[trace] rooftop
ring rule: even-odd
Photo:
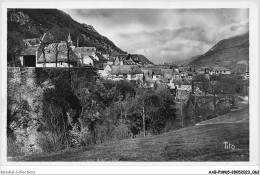
[[[23,50],[21,54],[22,56],[31,55],[36,55],[36,53],[38,46],[29,46],[27,47]]]
[[[136,65],[119,65],[117,66],[112,66],[111,69],[112,67],[111,73],[112,75],[127,74],[142,74],[142,72],[140,68]]]
[[[63,43],[55,43],[48,45],[45,49],[45,53],[46,63],[55,63],[56,61],[55,52],[56,54],[55,47],[57,47],[58,56],[57,59],[58,62],[62,61],[63,62],[68,62],[67,55],[67,45]],[[79,58],[77,56],[71,49],[69,53],[69,58],[70,62],[77,62]],[[39,63],[43,63],[44,61],[43,54],[41,54],[41,55],[37,62]]]

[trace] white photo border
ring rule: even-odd
[[[180,173],[184,172],[189,173],[199,173],[197,166],[205,170],[212,169],[247,169],[259,167],[259,93],[259,77],[260,73],[259,68],[259,14],[259,1],[173,1],[132,1],[112,1],[108,0],[88,1],[56,1],[26,1],[3,1],[1,5],[1,58],[0,62],[1,68],[0,79],[1,86],[0,90],[1,94],[1,101],[0,105],[1,109],[1,169],[34,169],[41,174],[42,173],[50,173],[54,174],[54,171],[59,174],[67,174],[83,172],[88,173],[94,174],[119,173],[133,174],[146,172],[144,174],[167,174],[167,172],[176,173]],[[120,8],[135,8],[158,9],[180,9],[213,8],[249,8],[249,36],[250,46],[249,50],[250,82],[249,106],[250,110],[250,162],[8,162],[6,155],[7,146],[6,131],[7,101],[6,103],[7,92],[7,88],[6,84],[7,80],[7,62],[5,58],[7,54],[7,48],[6,44],[7,40],[7,8],[48,8],[71,9],[84,9],[83,7],[87,7],[85,9]]]

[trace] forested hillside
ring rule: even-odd
[[[36,38],[41,37],[44,33],[48,31],[56,28],[61,30],[66,28],[70,32],[72,39],[76,46],[78,40],[78,46],[92,46],[96,47],[99,51],[109,53],[109,52],[118,53],[125,53],[121,49],[117,47],[114,43],[104,36],[98,33],[92,26],[85,24],[81,24],[74,20],[67,14],[62,11],[55,9],[8,9],[8,33],[15,33],[24,39],[31,38]]]

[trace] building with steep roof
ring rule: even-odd
[[[114,65],[124,65],[124,60],[126,60],[127,56],[127,54],[117,54],[114,61]]]
[[[164,78],[168,80],[170,80],[173,76],[173,69],[161,69],[161,73]]]
[[[114,65],[138,65],[144,67],[142,66],[148,65],[152,65],[154,64],[143,55],[137,54],[118,54],[115,56]]]
[[[19,58],[22,66],[27,67],[36,67],[37,58],[40,56],[38,56],[41,52],[41,48],[40,50],[38,46],[29,46],[25,48],[22,52]]]
[[[44,49],[45,53],[42,53],[37,61],[37,63],[36,67],[44,67],[44,63],[45,65],[45,67],[56,67],[56,63],[57,65],[57,67],[73,67],[78,66],[80,60],[79,59],[72,49],[69,46],[69,58],[68,55],[68,48],[66,44],[67,43],[53,43],[49,45]]]
[[[100,75],[107,78],[111,76],[112,67],[111,69],[111,67],[113,66],[109,65],[106,65],[103,70],[100,71]]]
[[[51,43],[52,39],[52,35],[49,33],[45,33],[42,38],[38,39],[37,38],[29,39],[25,39],[24,41],[26,45],[26,47],[22,52],[20,56],[21,65],[24,67],[67,67],[72,66],[70,67],[78,66],[79,62],[79,60],[78,56],[74,53],[73,49],[76,47],[72,45],[72,42],[69,34],[68,39],[68,41],[62,41],[59,43]],[[67,45],[68,42],[68,47]]]
[[[38,59],[42,52],[42,45],[41,41],[47,37],[45,33],[41,39],[38,38],[26,39],[23,40],[25,44],[26,47],[24,49],[21,53],[21,54],[19,58],[22,66],[25,67],[36,67],[36,64]]]
[[[136,65],[114,65],[116,66],[111,66],[111,75],[112,79],[117,80],[125,79],[130,80],[142,80],[143,78],[143,73],[141,69]]]
[[[97,68],[98,69],[103,69],[103,65],[107,60],[101,53],[97,53],[95,47],[75,47],[74,51],[76,55],[80,58],[81,65],[79,66],[93,66]]]

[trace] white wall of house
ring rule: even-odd
[[[152,79],[155,80],[160,80],[158,79],[163,76],[160,75],[153,75]]]
[[[135,75],[127,74],[127,78],[128,80],[132,80],[132,78],[135,78]]]
[[[143,78],[143,74],[127,74],[127,80],[142,80]]]
[[[106,76],[110,75],[112,69],[111,68],[108,64],[104,69],[105,70],[102,70],[100,74],[104,77],[108,77]]]
[[[126,76],[121,74],[122,75],[112,75],[111,78],[107,78],[109,79],[116,80],[114,81],[120,80],[124,80],[125,79],[130,81],[131,80],[142,80],[143,78],[143,74],[127,74]]]
[[[175,85],[171,80],[170,83],[166,84],[171,88],[169,89],[175,89]]]
[[[140,80],[143,80],[144,75],[142,74],[136,74],[136,78]]]
[[[36,67],[52,67],[56,67],[56,63],[46,63],[45,66],[44,65],[44,63],[36,63]],[[58,62],[57,65],[57,67],[68,67],[68,63],[62,62]],[[70,67],[72,67],[74,66],[70,64]]]
[[[56,64],[54,63],[46,63],[45,66],[44,65],[44,63],[36,63],[36,67],[52,67],[56,67]]]
[[[107,59],[109,58],[109,54],[102,54],[103,57]]]
[[[223,71],[210,71],[209,74],[212,75],[225,74],[231,74],[231,71],[230,70],[227,70]]]
[[[111,78],[112,76],[112,80],[119,81],[120,80],[124,80],[125,79],[123,75],[112,75]]]
[[[117,56],[115,60],[114,65],[124,65],[123,62],[123,60],[120,60],[118,56]]]
[[[179,69],[178,68],[174,68],[174,72],[179,72]]]
[[[113,61],[109,61],[105,64],[112,65],[115,63]]]
[[[223,74],[231,74],[231,71],[229,70],[225,70],[227,71],[223,72]]]
[[[19,58],[22,66],[24,66],[24,61],[23,56],[20,56]]]
[[[84,56],[83,60],[83,64],[85,64],[92,65],[93,67],[94,63],[93,61],[89,56],[85,55],[87,56]]]

